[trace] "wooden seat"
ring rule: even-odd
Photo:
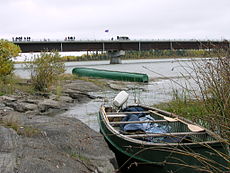
[[[112,122],[108,122],[112,125],[116,125],[125,124],[132,124],[147,123],[155,123],[168,122],[167,120],[152,120],[148,121],[126,121]]]
[[[109,118],[122,118],[128,116],[124,114],[111,114],[106,116]]]
[[[147,113],[151,113],[148,111],[141,111],[139,112],[106,112],[107,115],[111,115],[122,114],[136,114]]]

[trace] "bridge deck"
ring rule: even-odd
[[[201,41],[197,40],[179,41],[173,40],[175,41],[165,40],[162,41],[158,40],[103,40],[77,40],[73,41],[15,41],[14,43],[18,45],[21,48],[22,52],[35,52],[48,51],[55,50],[64,52],[69,51],[103,51],[126,50],[135,50],[139,51],[146,50],[165,50],[169,49],[173,50],[184,49],[202,49],[225,48],[229,48],[230,46],[229,41]]]

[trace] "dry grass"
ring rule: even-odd
[[[36,135],[41,134],[41,131],[38,129],[31,126],[26,125],[22,125],[20,122],[19,117],[18,119],[17,115],[13,116],[14,115],[10,115],[8,116],[2,120],[0,121],[0,125],[4,126],[8,128],[10,128],[16,131],[17,134],[22,136],[31,137],[35,136]]]
[[[230,53],[229,55],[230,50],[222,49],[217,49],[215,54],[220,56],[214,58],[208,59],[204,59],[200,61],[193,61],[191,66],[181,67],[188,73],[183,76],[188,76],[196,83],[196,87],[190,86],[190,82],[187,80],[187,85],[191,89],[183,88],[185,95],[181,95],[176,93],[174,98],[171,102],[159,105],[157,106],[161,108],[193,120],[211,130],[226,139],[224,142],[226,147],[229,147],[230,143]],[[199,167],[193,169],[200,169],[204,172],[217,173],[224,171],[219,168],[225,168],[225,172],[230,172],[230,164],[229,160],[230,160],[229,148],[227,148],[228,152],[225,153],[219,152],[209,146],[204,146],[209,148],[214,154],[219,156],[229,164],[227,165],[217,165],[214,161],[209,158],[205,157],[200,157],[199,153],[191,153],[191,151],[175,151],[181,154],[188,155],[197,159],[203,166],[199,168]],[[190,165],[186,164],[182,166],[186,166],[189,167]],[[171,164],[178,164],[176,163],[168,163]],[[196,88],[198,85],[198,89]]]

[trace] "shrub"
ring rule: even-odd
[[[178,97],[178,92],[176,98],[168,104],[164,105],[168,107],[167,109],[177,114],[184,115],[189,118],[198,122],[210,129],[216,132],[226,139],[230,139],[229,125],[230,123],[230,61],[230,57],[229,50],[217,49],[215,55],[219,55],[219,57],[201,60],[192,62],[192,66],[183,67],[186,71],[186,68],[190,68],[193,72],[188,72],[188,74],[193,81],[197,84],[195,87],[191,86],[189,90],[185,88],[186,92],[189,96],[185,98],[184,95]],[[189,81],[187,81],[187,85],[191,85]],[[225,55],[224,57],[221,55]]]
[[[57,82],[58,78],[59,75],[65,71],[64,63],[62,62],[60,62],[60,56],[58,52],[49,52],[51,53],[46,52],[42,52],[40,55],[36,56],[35,55],[27,66],[30,69],[31,73],[31,80],[32,84],[37,91],[46,91],[49,87]]]
[[[16,45],[6,40],[0,40],[0,95],[3,95],[9,91],[13,90],[12,89],[12,79],[14,67],[13,58],[17,56],[18,56],[21,51],[19,47]]]
[[[227,50],[225,57],[220,57],[206,61],[201,64],[195,64],[196,70],[195,69],[196,77],[196,82],[199,86],[201,93],[201,98],[205,105],[206,110],[210,113],[204,118],[210,123],[210,126],[220,133],[223,137],[229,138],[230,136],[229,130],[230,118],[230,61],[230,56]]]
[[[4,79],[5,76],[12,74],[14,67],[14,65],[12,59],[17,56],[18,56],[21,51],[19,47],[16,45],[8,41],[4,40],[0,40],[0,78],[3,79]]]

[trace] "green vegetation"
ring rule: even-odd
[[[124,59],[133,59],[144,58],[148,59],[155,58],[177,58],[190,57],[188,58],[195,57],[211,57],[215,55],[215,52],[212,50],[151,50],[147,51],[127,51],[124,57]]]
[[[195,57],[214,57],[219,55],[221,54],[217,54],[215,50],[150,50],[146,51],[126,51],[125,55],[121,58],[124,59],[145,59],[164,58],[177,58],[190,57],[188,58]],[[86,54],[88,55],[85,54],[81,56],[65,56],[61,57],[61,61],[65,61],[63,62],[70,61],[81,61],[100,60],[107,60],[108,58],[107,54],[106,53],[102,53],[94,52],[95,53]],[[223,56],[223,55],[224,54],[220,55]]]
[[[75,153],[77,152],[72,152],[74,153],[71,153],[71,157],[75,159],[79,160],[83,162],[85,162],[89,164],[90,163],[90,159],[89,159],[86,157],[80,154]]]
[[[155,106],[166,111],[176,113],[174,114],[180,115],[184,117],[192,120],[195,121],[198,119],[203,117],[208,114],[207,109],[206,111],[205,106],[202,101],[198,100],[191,99],[190,97],[183,94],[178,94],[178,92],[174,92],[173,97],[173,99],[169,102],[156,105]]]
[[[31,137],[41,134],[41,130],[38,129],[31,126],[22,126],[16,131],[18,135],[26,136],[27,137]]]
[[[18,56],[21,51],[19,47],[8,41],[4,40],[0,40],[0,95],[4,95],[6,93],[12,92],[14,83],[12,79],[13,77],[13,72],[14,68],[13,59],[14,57]]]
[[[46,53],[48,52],[42,52],[39,56],[35,56],[27,65],[30,70],[31,68],[31,79],[32,85],[36,91],[46,91],[53,85],[57,83],[60,74],[64,73],[65,70],[64,63],[60,62],[60,55],[56,52]]]
[[[108,59],[108,58],[107,54],[103,53],[93,53],[91,54],[87,54],[89,55],[84,54],[80,56],[65,56],[61,57],[61,61],[67,62],[70,61],[85,61],[100,60],[104,60]]]
[[[225,57],[214,58],[208,61],[207,60],[201,61],[194,61],[192,67],[194,73],[190,77],[194,80],[197,85],[199,89],[187,90],[182,94],[178,94],[178,92],[174,92],[174,98],[171,102],[157,105],[157,107],[170,111],[195,121],[218,133],[223,137],[227,139],[230,139],[230,89],[230,56],[229,51],[223,50],[218,50],[221,55],[225,54]]]
[[[223,137],[227,141],[220,141],[225,142],[226,146],[230,146],[230,79],[230,50],[223,50],[219,49],[216,54],[220,54],[219,58],[213,58],[209,60],[201,61],[194,61],[192,65],[193,73],[190,73],[190,77],[195,81],[199,89],[189,89],[184,88],[184,92],[174,91],[172,101],[155,105],[157,107],[184,117],[196,122],[218,134]],[[229,163],[230,158],[230,154],[218,152],[213,149],[214,153],[218,154],[220,156]],[[205,171],[210,172],[222,172],[217,167],[213,167],[207,166]],[[203,161],[201,157],[201,161],[208,165],[209,158],[204,158]],[[230,171],[230,167],[226,167],[226,172]],[[186,153],[185,151],[184,155],[190,155],[192,152]],[[193,158],[199,158],[195,154]],[[210,160],[210,164],[214,161]],[[220,167],[225,165],[219,165]],[[226,55],[223,57],[221,56]]]

